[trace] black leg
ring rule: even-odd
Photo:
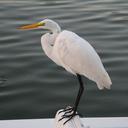
[[[80,85],[77,97],[75,102],[74,109],[75,114],[76,113],[80,100],[83,93],[84,89],[82,78],[78,73],[77,76],[79,83],[79,87]]]
[[[81,77],[78,73],[77,76],[80,88],[79,86],[79,89],[78,94],[75,102],[74,107],[70,108],[68,108],[61,112],[65,112],[65,113],[61,119],[59,121],[65,118],[69,118],[64,122],[64,124],[68,122],[70,120],[76,115],[79,115],[76,113],[81,97],[84,90],[83,82]],[[70,113],[71,113],[71,114],[70,115]],[[67,116],[67,114],[68,114],[68,115]]]

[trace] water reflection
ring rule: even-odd
[[[16,0],[18,1],[0,1],[0,36],[1,34],[0,43],[0,75],[8,79],[2,82],[3,77],[0,80],[0,119],[29,118],[53,117],[56,111],[57,110],[73,103],[75,97],[77,92],[77,81],[74,76],[66,72],[63,68],[59,67],[46,57],[41,49],[40,38],[46,31],[39,30],[27,31],[19,31],[17,28],[22,25],[36,22],[42,20],[42,18],[47,17],[52,19],[59,23],[62,29],[67,29],[75,32],[90,42],[99,54],[104,64],[112,79],[113,83],[112,89],[109,91],[99,91],[94,83],[85,78],[84,79],[86,89],[81,102],[79,110],[84,116],[128,116],[127,110],[128,106],[127,99],[128,94],[127,92],[128,88],[127,84],[128,66],[127,67],[128,59],[128,35],[127,37],[128,29],[128,24],[127,20],[128,10],[128,2],[125,0],[97,0],[93,1],[85,0],[76,1],[74,0],[54,0],[56,1],[48,0],[42,1],[38,0],[24,1]]]

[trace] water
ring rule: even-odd
[[[16,28],[22,25],[32,23],[42,20],[42,18],[47,17],[52,19],[59,23],[62,29],[67,29],[75,32],[90,42],[99,54],[113,82],[112,89],[109,91],[105,90],[103,91],[99,91],[94,83],[85,78],[84,77],[85,88],[86,88],[79,107],[79,112],[85,117],[121,116],[128,116],[128,104],[127,100],[128,94],[128,65],[128,0],[78,0],[80,1],[72,0],[38,0],[22,1],[18,0],[14,1],[1,1],[0,2],[0,119],[11,119],[34,118],[53,118],[57,110],[73,104],[78,90],[78,83],[74,76],[66,72],[63,68],[59,67],[48,58],[44,54],[41,48],[40,39],[41,35],[47,32],[42,30],[25,31],[21,31]]]

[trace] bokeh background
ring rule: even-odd
[[[23,31],[16,29],[22,25],[32,23],[42,20],[43,18],[47,17],[58,22],[62,29],[66,29],[74,32],[90,42],[90,43],[96,50],[101,58],[103,63],[111,78],[113,83],[111,90],[99,91],[95,83],[83,77],[85,89],[86,88],[79,107],[79,112],[85,117],[101,117],[124,116],[128,116],[128,1],[126,0],[27,0],[4,0],[0,0],[0,120],[7,119],[44,118],[53,118],[58,109],[64,108],[68,105],[73,105],[78,91],[78,82],[75,76],[74,76],[55,64],[46,56],[42,50],[40,42],[41,35],[48,31],[40,30]]]

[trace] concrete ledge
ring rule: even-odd
[[[54,128],[54,119],[24,119],[26,120],[22,119],[24,120],[1,120],[0,123],[0,128]],[[81,118],[82,121],[84,125],[88,127],[89,126],[91,128],[128,128],[128,117],[113,117],[107,118],[103,117],[105,118]]]

